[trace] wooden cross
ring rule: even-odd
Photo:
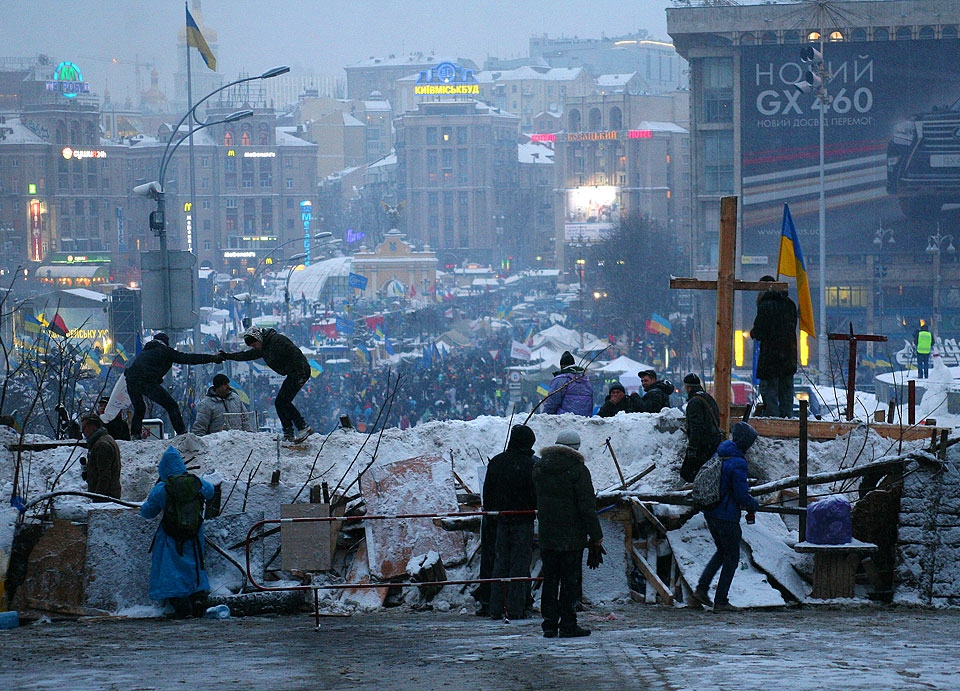
[[[735,278],[738,197],[732,196],[721,198],[721,211],[719,241],[718,270],[717,280],[713,281],[690,278],[670,278],[670,289],[717,290],[714,388],[713,394],[720,412],[720,428],[726,432],[729,428],[729,418],[733,339],[734,296],[736,290],[756,291],[787,290],[787,284],[783,282],[742,281]]]
[[[857,351],[857,341],[887,342],[887,337],[883,335],[861,334],[855,334],[851,321],[848,334],[836,333],[827,334],[828,340],[844,340],[849,341],[848,376],[847,387],[847,405],[845,418],[849,421],[853,419],[854,409]]]

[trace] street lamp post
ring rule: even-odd
[[[151,229],[159,239],[163,324],[162,330],[172,330],[171,293],[169,263],[165,215],[165,173],[172,157],[183,141],[191,139],[196,132],[211,126],[233,122],[252,116],[254,112],[250,108],[234,112],[218,120],[201,122],[197,116],[197,109],[213,96],[226,89],[249,81],[272,78],[288,72],[290,68],[286,66],[279,66],[253,77],[247,77],[229,83],[211,92],[191,107],[176,125],[161,157],[158,180],[134,188],[135,193],[152,198],[156,201],[156,210],[150,213],[149,224]],[[174,142],[175,138],[186,121],[192,118],[193,124],[188,129],[187,135]]]
[[[951,253],[955,251],[952,234],[941,235],[938,222],[936,235],[928,236],[928,244],[925,252],[932,254],[934,265],[934,280],[933,303],[932,334],[935,343],[939,335],[939,330],[941,321],[940,306],[940,299],[942,282],[941,263],[941,252],[945,241],[947,244],[946,251]]]
[[[884,289],[883,280],[886,275],[887,268],[884,262],[883,252],[885,240],[888,245],[894,245],[895,241],[893,229],[887,228],[883,228],[882,223],[874,233],[873,243],[877,248],[877,264],[874,268],[874,272],[877,279],[878,287],[877,295],[878,317],[878,326],[877,331],[883,334],[884,304]]]
[[[501,214],[498,214],[493,217],[497,237],[498,253],[498,261],[497,274],[499,275],[503,270],[503,240],[505,216]]]
[[[819,51],[810,45],[802,47],[800,53],[800,60],[811,68],[804,73],[802,81],[795,84],[796,88],[807,94],[815,94],[815,107],[819,112],[818,124],[819,134],[819,197],[818,202],[819,304],[818,365],[821,383],[828,383],[828,360],[826,312],[826,239],[825,216],[825,127],[826,113],[831,104],[831,98],[826,90],[829,76],[823,54],[825,41],[823,19],[820,15],[818,35]]]
[[[267,260],[271,259],[274,253],[281,249],[294,243],[301,242],[303,238],[297,237],[279,244],[269,249],[266,255],[258,261],[250,275],[248,281],[248,286],[252,291],[253,287],[252,282],[255,280],[261,269],[265,267]],[[315,241],[330,239],[333,236],[331,232],[326,231],[316,233],[310,237]],[[306,252],[302,255],[306,258]]]

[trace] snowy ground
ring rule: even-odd
[[[536,619],[506,624],[480,619],[465,611],[411,613],[406,609],[323,619],[317,632],[312,615],[188,621],[102,620],[39,623],[0,633],[0,644],[6,652],[1,678],[6,688],[59,689],[158,689],[194,687],[244,689],[388,689],[399,691],[448,688],[499,691],[506,689],[810,689],[957,689],[955,674],[960,657],[952,632],[960,626],[960,611],[888,607],[827,607],[749,611],[717,615],[690,609],[626,606],[595,608],[580,615],[580,623],[593,630],[592,637],[544,640]]]

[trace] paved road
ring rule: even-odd
[[[0,663],[0,688],[74,689],[359,689],[402,690],[651,689],[960,689],[959,612],[890,607],[813,608],[716,614],[686,609],[627,604],[583,613],[580,622],[595,631],[590,638],[543,640],[538,621],[504,623],[478,619],[471,614],[421,612],[399,609],[321,620],[321,631],[314,630],[312,615],[184,621],[140,620],[91,620],[42,623],[0,632],[4,662]]]

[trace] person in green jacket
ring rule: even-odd
[[[930,356],[932,349],[933,338],[931,333],[922,323],[916,334],[916,350],[917,358],[918,378],[929,378],[929,372]]]
[[[603,538],[600,523],[597,517],[595,494],[590,473],[579,450],[580,438],[575,431],[564,430],[558,436],[555,445],[542,448],[540,460],[534,465],[533,476],[536,491],[543,581],[541,597],[542,629],[546,638],[561,637],[580,637],[590,635],[590,631],[577,625],[575,604],[578,596],[578,584],[584,549],[589,543],[599,546]]]

